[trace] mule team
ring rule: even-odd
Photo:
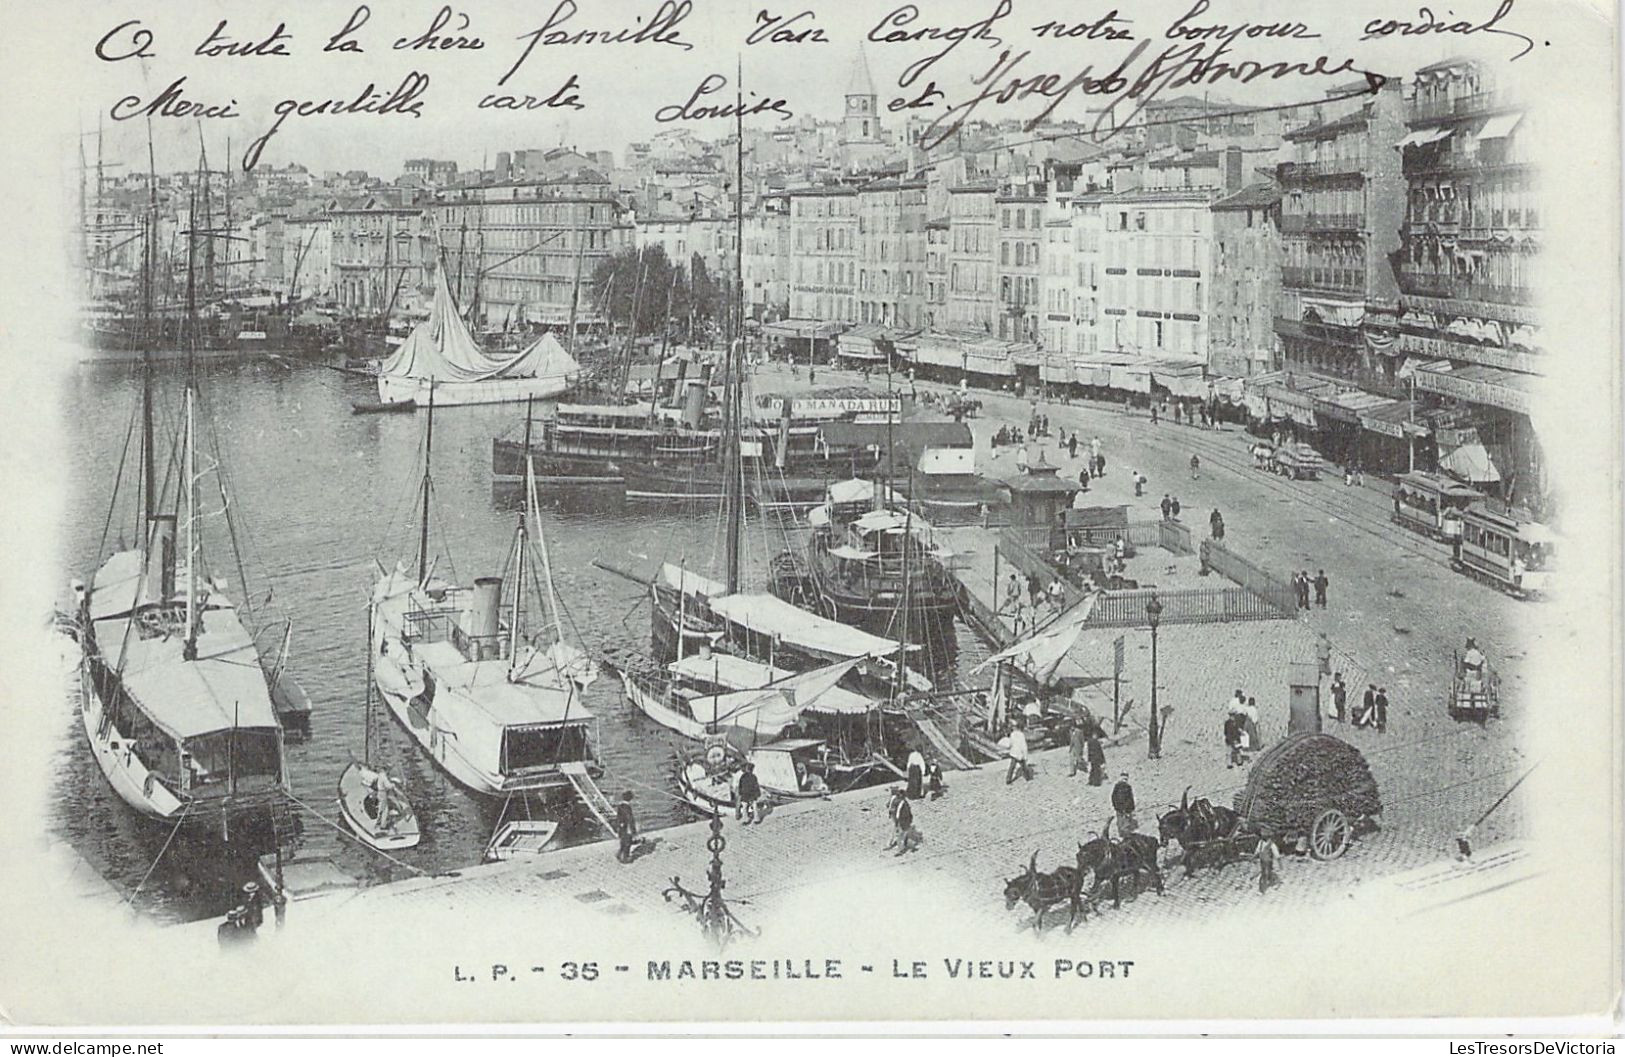
[[[1221,867],[1245,855],[1255,855],[1267,836],[1251,827],[1239,813],[1201,798],[1192,803],[1187,788],[1179,807],[1158,817],[1159,837],[1131,832],[1112,838],[1110,820],[1097,837],[1077,845],[1074,863],[1062,865],[1049,873],[1039,872],[1036,850],[1023,873],[1006,882],[1004,894],[1007,911],[1022,903],[1034,912],[1034,930],[1041,931],[1046,912],[1063,904],[1069,908],[1067,927],[1069,933],[1080,918],[1087,920],[1088,908],[1109,885],[1114,908],[1121,907],[1121,884],[1128,880],[1138,892],[1148,879],[1159,895],[1165,894],[1158,850],[1172,842],[1180,844],[1186,877],[1192,876],[1201,862]]]

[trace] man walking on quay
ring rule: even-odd
[[[1078,444],[1077,435],[1075,431],[1067,440],[1069,458],[1076,459]]]
[[[1371,683],[1363,695],[1360,710],[1353,716],[1353,726],[1357,728],[1370,726],[1374,723],[1375,702],[1377,690],[1376,685]]]
[[[1033,773],[1028,760],[1028,745],[1023,722],[1018,719],[1009,736],[1008,754],[1010,762],[1007,772],[1006,785],[1013,783],[1018,772],[1029,782],[1033,780]]]
[[[893,787],[888,809],[894,828],[893,840],[887,845],[885,849],[898,848],[893,857],[901,856],[917,848],[924,839],[915,828],[912,815],[912,809],[901,786]]]
[[[1334,675],[1330,690],[1334,706],[1336,722],[1342,723],[1346,721],[1346,711],[1347,689],[1341,672]]]
[[[754,764],[747,761],[738,781],[737,792],[737,813],[743,820],[743,824],[759,823],[762,819],[760,803],[761,791],[760,780],[754,772]]]
[[[1171,517],[1175,520],[1179,519],[1181,512],[1181,505],[1178,497],[1173,497],[1171,504]]]
[[[1105,731],[1097,724],[1091,724],[1087,739],[1087,750],[1089,766],[1089,785],[1098,787],[1103,784],[1106,760],[1102,740]]]
[[[1315,605],[1320,608],[1325,608],[1327,603],[1327,589],[1329,585],[1329,580],[1324,569],[1319,569],[1313,581],[1315,600]]]
[[[1069,729],[1069,766],[1068,777],[1075,777],[1081,769],[1085,769],[1087,765],[1087,744],[1088,740],[1085,722],[1081,719],[1074,719]]]
[[[1198,479],[1199,473],[1200,461],[1198,455],[1193,453],[1190,458],[1189,466],[1192,480]]]
[[[1385,687],[1379,687],[1374,700],[1374,720],[1377,733],[1386,733],[1387,721],[1387,716],[1389,701]]]
[[[619,839],[619,845],[616,857],[618,862],[625,864],[632,862],[632,849],[637,828],[632,806],[633,793],[629,790],[622,793],[621,801],[617,804],[615,814],[615,831]]]
[[[1259,894],[1265,894],[1270,888],[1280,884],[1276,869],[1279,857],[1279,851],[1275,843],[1272,831],[1266,827],[1261,832],[1255,856],[1259,864]]]
[[[1131,834],[1137,830],[1137,821],[1134,814],[1136,805],[1133,790],[1129,780],[1129,774],[1125,771],[1121,775],[1111,794],[1111,803],[1114,811],[1120,839]]]
[[[1210,531],[1212,539],[1216,541],[1222,541],[1224,538],[1225,527],[1223,517],[1219,510],[1215,508],[1210,515]]]
[[[1166,493],[1162,499],[1160,506],[1162,512],[1163,520],[1169,520],[1172,515],[1172,503],[1169,494]]]

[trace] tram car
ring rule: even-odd
[[[1392,519],[1395,523],[1439,540],[1452,542],[1461,536],[1462,516],[1470,506],[1485,499],[1482,492],[1441,474],[1416,472],[1399,475],[1394,484]]]
[[[1478,503],[1463,512],[1460,538],[1455,541],[1452,565],[1459,571],[1496,586],[1518,597],[1529,598],[1543,594],[1549,587],[1558,537],[1547,527],[1537,522],[1520,520],[1512,514],[1493,511]]]

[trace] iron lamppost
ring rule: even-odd
[[[1151,632],[1152,641],[1150,715],[1148,730],[1149,759],[1160,759],[1161,746],[1162,724],[1159,710],[1157,685],[1158,671],[1158,632],[1160,621],[1164,608],[1157,596],[1153,594],[1145,609]]]

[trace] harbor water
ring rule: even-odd
[[[370,381],[313,364],[258,358],[198,364],[206,410],[205,451],[217,444],[243,563],[239,572],[212,476],[204,486],[204,539],[211,573],[227,582],[227,594],[241,603],[244,576],[256,606],[293,621],[289,670],[314,700],[311,739],[288,742],[287,766],[301,824],[300,855],[329,855],[356,876],[376,880],[452,870],[478,863],[502,806],[473,796],[438,770],[379,705],[373,719],[373,759],[403,781],[425,831],[421,846],[384,860],[338,829],[335,799],[338,775],[366,744],[367,601],[379,567],[416,559],[425,413],[354,415],[351,402],[375,395]],[[713,576],[723,567],[723,532],[714,508],[631,505],[555,495],[543,497],[541,518],[566,631],[591,652],[613,656],[648,652],[650,616],[644,588],[592,566],[594,558],[646,572],[664,559]],[[139,906],[170,920],[219,914],[252,872],[252,858],[234,859],[178,841],[167,850],[168,827],[141,819],[114,796],[91,758],[71,702],[64,709],[53,828],[124,893],[140,888]],[[130,435],[142,392],[138,367],[84,364],[73,370],[63,386],[68,514],[60,536],[61,583],[88,578],[104,550],[133,538],[138,429]],[[491,438],[520,435],[524,405],[442,408],[434,416],[430,555],[459,583],[504,572],[519,512],[492,499]],[[606,669],[584,696],[599,723],[597,746],[607,795],[633,790],[641,826],[651,830],[695,816],[672,795],[671,778],[679,738],[630,710],[615,676]],[[806,530],[752,517],[745,539],[743,581],[761,589],[769,559],[780,549],[805,546]],[[154,372],[160,453],[176,431],[185,366],[167,362]],[[560,843],[578,843],[606,836],[591,818],[573,806],[565,814]],[[128,463],[116,515],[109,521],[109,493],[128,442]],[[961,625],[956,651],[964,667],[982,654]]]

